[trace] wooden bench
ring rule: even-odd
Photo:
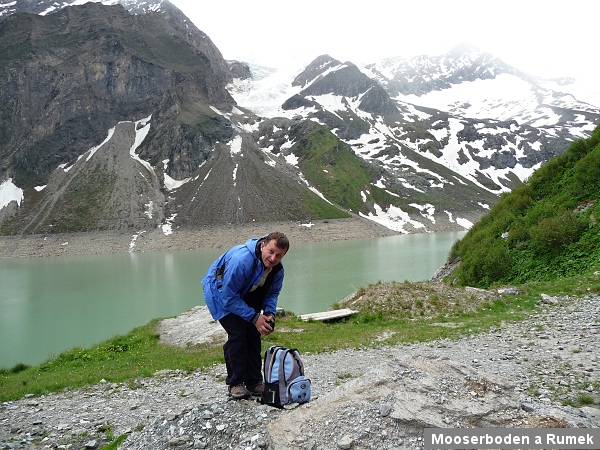
[[[308,321],[308,320],[325,321],[338,319],[342,318],[347,317],[358,312],[352,309],[344,308],[346,309],[341,309],[322,312],[316,313],[304,314],[299,316],[301,320]]]

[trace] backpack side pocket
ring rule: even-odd
[[[311,380],[303,376],[299,376],[289,383],[287,390],[288,398],[291,403],[304,403],[310,401],[311,391]]]

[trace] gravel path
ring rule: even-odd
[[[600,381],[600,297],[589,296],[584,298],[544,298],[540,313],[524,322],[503,325],[489,333],[470,336],[457,341],[443,340],[427,343],[303,356],[308,376],[312,381],[313,396],[309,403],[294,408],[276,409],[251,401],[227,401],[224,382],[225,368],[219,364],[202,372],[169,371],[128,384],[101,383],[88,388],[0,404],[0,448],[21,449],[59,448],[99,448],[120,434],[129,433],[120,449],[198,448],[203,449],[422,449],[423,428],[433,427],[599,427]],[[566,400],[589,398],[595,403],[582,407],[563,406]],[[162,330],[175,329],[176,322],[170,322]],[[192,320],[194,315],[189,314],[181,320]],[[178,337],[182,343],[189,339]]]

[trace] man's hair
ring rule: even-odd
[[[283,249],[287,252],[289,250],[290,244],[288,238],[283,233],[279,232],[271,232],[267,236],[266,235],[265,242],[270,242],[271,240],[275,240],[276,242],[276,246],[279,248]]]

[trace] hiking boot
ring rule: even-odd
[[[247,399],[251,397],[252,393],[246,388],[244,384],[237,384],[239,385],[231,386],[229,388],[229,396],[236,400],[243,399]]]
[[[265,390],[265,386],[264,383],[259,383],[249,388],[249,392],[250,391],[252,396],[261,397],[262,397],[263,394]]]

